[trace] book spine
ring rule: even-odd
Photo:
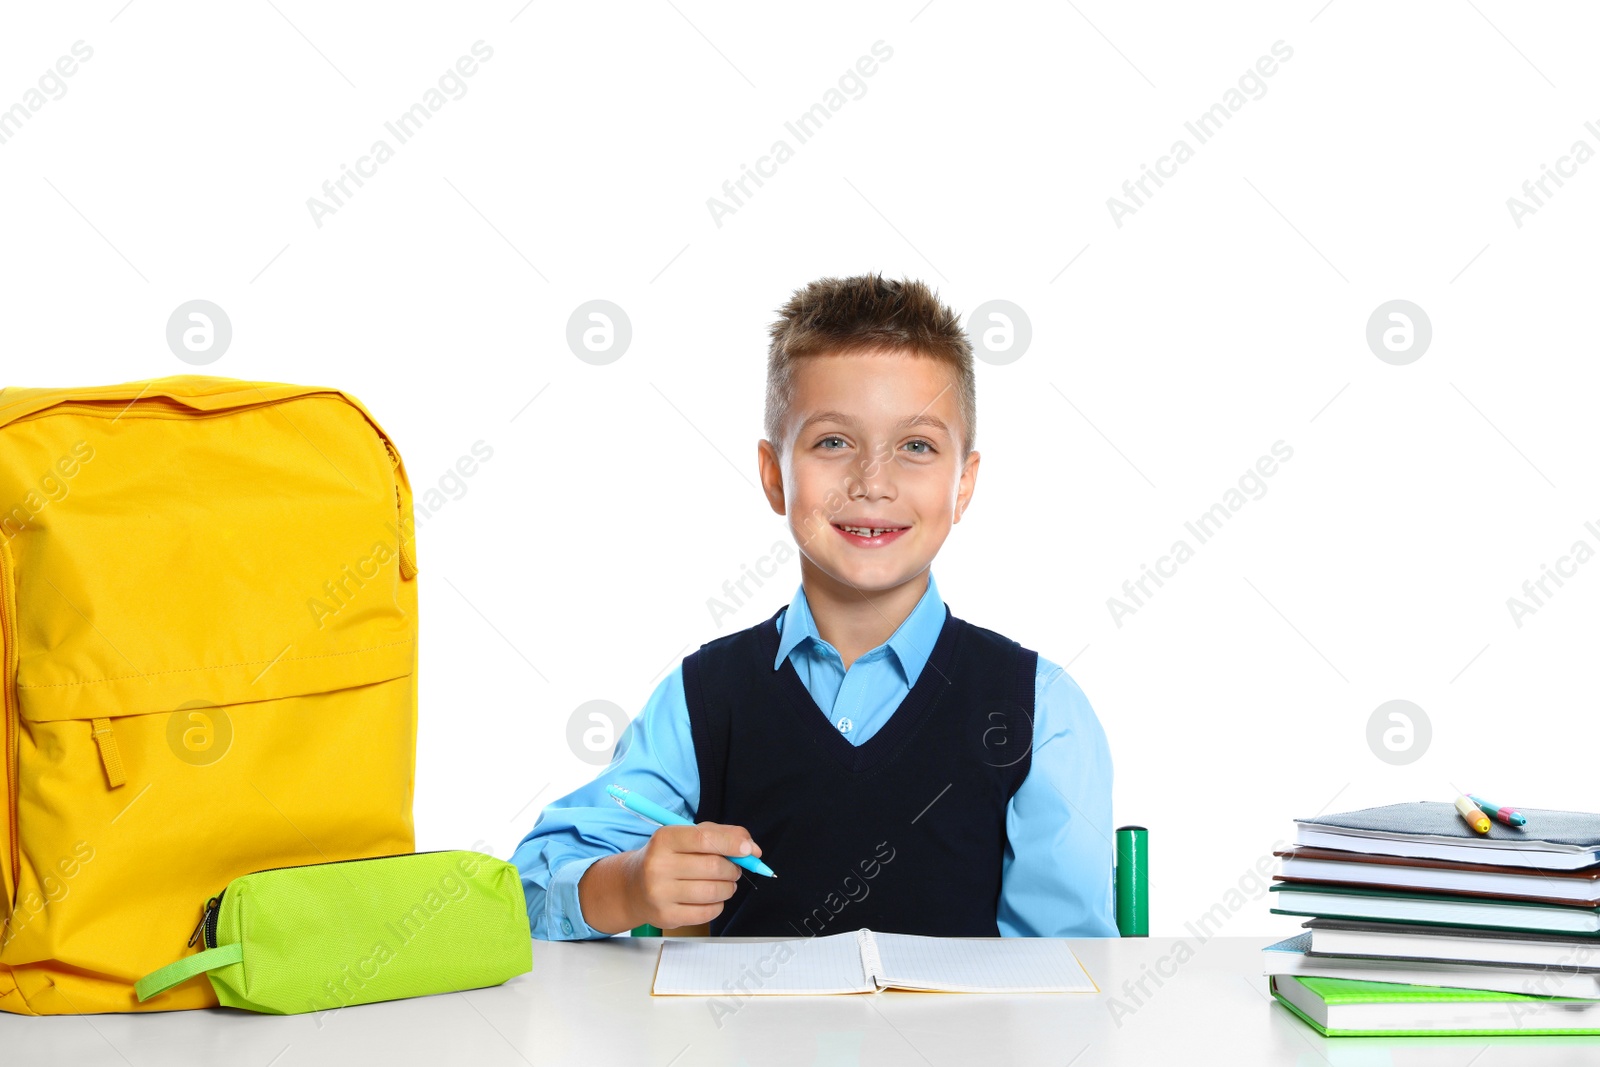
[[[858,943],[865,981],[879,989],[885,988],[883,969],[874,937],[870,929],[862,928],[857,931]]]

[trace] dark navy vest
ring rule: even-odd
[[[906,697],[877,733],[858,747],[845,739],[815,702],[787,657],[775,672],[781,611],[755,626],[706,643],[683,660],[683,680],[700,781],[698,820],[746,826],[778,879],[743,873],[738,890],[711,925],[713,935],[805,937],[868,929],[938,936],[999,936],[997,920],[1008,803],[1028,772],[1031,760],[1037,654],[1006,637],[954,617],[946,605],[944,623],[927,662]]]

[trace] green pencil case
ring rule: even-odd
[[[532,969],[532,940],[519,871],[511,864],[477,852],[460,850],[405,854],[263,870],[235,878],[206,904],[189,945],[201,940],[203,949],[144,976],[134,986],[141,1003],[203,973],[208,977],[221,1005],[272,1014],[318,1013],[352,1005],[496,985]]]

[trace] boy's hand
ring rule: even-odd
[[[733,895],[743,872],[725,857],[732,855],[762,855],[744,827],[705,822],[690,826],[663,826],[656,830],[645,847],[609,857],[592,864],[579,883],[580,905],[591,928],[612,934],[645,923],[665,929],[708,923],[722,912],[724,902]]]
[[[627,855],[633,857],[624,880],[625,889],[641,920],[664,929],[708,923],[723,911],[723,903],[735,893],[742,871],[725,857],[732,855],[760,855],[760,850],[743,827],[704,822],[693,826],[668,826],[657,829],[645,847]]]

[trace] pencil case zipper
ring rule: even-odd
[[[193,947],[197,939],[203,938],[202,948],[217,948],[216,933],[221,904],[226,891],[225,886],[222,891],[207,900],[202,908],[201,919],[186,943],[186,947]],[[257,870],[247,873],[258,874],[304,867],[327,866],[349,863],[357,863],[435,853],[448,850],[427,850],[422,852],[413,852],[371,857],[361,857],[318,864],[282,866]]]

